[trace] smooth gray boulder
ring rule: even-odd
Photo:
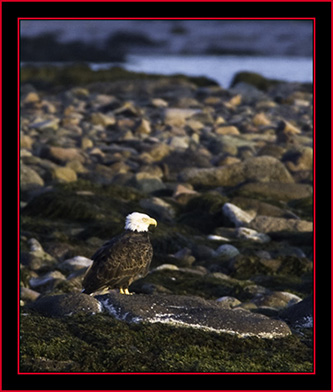
[[[206,168],[189,168],[182,171],[179,175],[179,180],[197,186],[235,186],[245,181],[258,182],[268,182],[289,183],[293,183],[294,181],[291,175],[284,165],[276,158],[269,156],[260,156],[258,157],[252,157],[247,159],[243,162],[236,163],[220,167]]]
[[[282,321],[269,318],[260,314],[255,314],[243,309],[230,309],[220,306],[217,301],[207,300],[194,296],[189,296],[158,294],[151,295],[141,294],[134,294],[130,296],[122,295],[117,292],[111,292],[105,295],[95,296],[103,305],[106,311],[118,319],[128,322],[138,323],[142,322],[171,324],[175,326],[196,328],[219,333],[226,333],[235,335],[241,337],[249,337],[253,336],[261,338],[280,338],[292,334],[286,323]]]

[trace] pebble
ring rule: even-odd
[[[219,298],[215,301],[221,306],[227,308],[235,308],[235,307],[240,305],[242,303],[237,298],[228,296],[224,296]]]
[[[98,112],[96,112],[91,114],[90,120],[93,125],[100,125],[104,127],[111,126],[116,124],[116,120],[114,116],[105,115],[105,114]]]
[[[30,289],[26,287],[21,286],[20,289],[20,300],[23,301],[35,301],[40,295],[40,293],[34,290]]]
[[[36,301],[30,304],[30,308],[46,316],[57,317],[64,317],[73,315],[79,313],[85,313],[93,315],[102,312],[102,306],[98,300],[91,296],[84,294],[74,293],[76,294],[63,294],[59,295],[45,296],[40,298]]]
[[[55,270],[36,278],[31,278],[29,281],[30,286],[32,289],[39,288],[37,287],[48,285],[56,280],[66,280],[66,277],[60,272]]]
[[[46,252],[37,240],[29,240],[28,251],[22,252],[22,270],[26,275],[21,293],[22,301],[36,303],[42,314],[56,316],[68,315],[80,311],[94,314],[103,310],[99,299],[80,294],[82,275],[92,261],[84,256],[70,257],[77,248],[76,243],[84,244],[77,254],[87,250],[87,256],[116,230],[116,224],[129,209],[140,208],[155,217],[159,223],[151,238],[155,249],[153,274],[148,274],[146,280],[138,284],[140,295],[120,296],[113,292],[103,297],[104,309],[122,320],[162,322],[221,333],[226,332],[241,336],[278,337],[291,334],[285,322],[258,314],[253,311],[272,311],[274,316],[282,309],[292,309],[304,302],[289,293],[289,278],[301,279],[312,271],[310,236],[313,229],[309,209],[312,197],[313,143],[311,132],[311,94],[298,91],[296,86],[264,92],[241,81],[228,91],[219,87],[197,88],[193,82],[143,80],[108,82],[87,88],[76,87],[59,94],[27,90],[21,101],[21,155],[20,174],[22,203],[29,212],[29,204],[50,187],[64,189],[64,199],[67,193],[83,196],[85,191],[100,210],[90,224],[61,229],[47,226],[47,250],[60,246],[66,249],[60,254]],[[99,203],[110,192],[110,221],[103,220],[108,214]],[[198,297],[173,295],[176,290],[216,299],[208,301]],[[115,196],[118,186],[132,196]],[[148,279],[169,276],[169,284]],[[147,317],[143,311],[154,303],[156,307]],[[279,291],[274,290],[275,278],[279,280]],[[70,247],[63,237],[74,238]],[[284,320],[295,324],[290,313]],[[236,298],[241,291],[248,301]],[[32,225],[25,225],[24,231],[34,230]],[[55,290],[69,294],[53,295]],[[276,100],[276,96],[282,97],[283,105]],[[309,320],[311,316],[306,313],[302,320]],[[96,227],[97,233],[90,233],[91,228]],[[291,307],[292,300],[301,302]],[[154,296],[161,291],[165,297]],[[47,299],[37,298],[40,293]]]
[[[141,120],[135,129],[135,134],[143,135],[147,135],[151,133],[151,131],[152,131],[150,122],[146,119],[141,119]]]
[[[223,126],[220,125],[214,130],[216,134],[223,135],[239,135],[240,133],[237,127],[233,126],[227,126],[229,125]]]
[[[223,260],[229,260],[235,257],[240,254],[239,250],[234,246],[229,244],[224,244],[222,245],[216,249],[215,254],[217,256]]]
[[[52,177],[55,182],[64,183],[74,182],[77,181],[77,175],[75,171],[69,167],[58,167],[52,171]]]
[[[198,110],[194,109],[171,108],[166,108],[164,112],[164,122],[165,124],[177,127],[181,127],[185,125],[186,125],[186,120],[195,114],[198,113]]]
[[[53,161],[56,163],[65,163],[69,161],[76,160],[77,160],[82,163],[84,162],[84,158],[79,149],[75,148],[67,148],[52,146],[45,149],[44,149],[42,158],[43,157],[44,157]]]
[[[314,323],[313,314],[313,295],[310,295],[303,300],[287,308],[282,310],[278,315],[289,324],[295,328],[313,328]]]
[[[31,238],[27,241],[30,248],[29,253],[23,253],[25,260],[25,264],[28,265],[31,270],[38,270],[42,267],[46,267],[46,266],[50,267],[55,265],[56,261],[54,257],[46,252],[44,250],[41,244],[35,238]]]
[[[298,303],[303,300],[300,297],[294,294],[287,292],[278,291],[274,291],[256,295],[252,302],[256,304],[259,307],[270,307],[278,310],[289,307]]]
[[[269,236],[263,233],[259,233],[256,231],[252,229],[250,229],[246,227],[238,227],[236,230],[236,237],[243,239],[257,242],[262,244],[267,243],[271,240]]]
[[[237,227],[243,226],[246,225],[252,221],[255,215],[256,214],[251,214],[242,210],[242,209],[231,203],[225,203],[222,208],[222,211],[225,216]]]
[[[157,220],[162,220],[168,222],[172,222],[175,217],[176,213],[175,210],[171,204],[158,197],[151,197],[153,198],[145,199],[141,200],[139,204],[143,208],[147,211],[147,213],[159,219]]]
[[[166,187],[162,180],[158,177],[145,172],[138,172],[134,177],[134,183],[137,188],[138,189],[146,193],[151,193],[158,190],[165,189]]]
[[[87,268],[92,264],[92,260],[83,256],[75,256],[75,257],[68,259],[65,260],[58,265],[58,267],[61,271],[66,272],[71,272],[82,269],[83,268]]]
[[[26,191],[30,191],[44,186],[44,181],[38,173],[32,168],[24,164],[20,164],[20,187],[21,191],[25,192]]]
[[[284,183],[282,187],[280,182],[252,182],[240,186],[237,193],[243,196],[250,196],[253,198],[259,197],[258,196],[273,200],[280,201],[285,201],[296,200],[304,198],[312,197],[313,193],[312,185],[299,183]]]
[[[257,216],[250,223],[251,228],[260,232],[266,233],[273,232],[285,231],[306,232],[313,232],[313,223],[308,221],[297,219],[287,219],[274,217],[264,216]]]
[[[216,168],[198,169],[196,168],[186,169],[180,173],[179,180],[183,182],[188,182],[195,186],[208,186],[212,187],[221,186],[235,186],[245,181],[256,181],[265,183],[269,182],[288,183],[293,183],[294,181],[291,175],[282,163],[276,158],[268,156],[260,156],[246,159],[244,162],[231,164],[227,166]]]

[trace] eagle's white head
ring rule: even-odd
[[[134,212],[126,216],[125,229],[129,230],[141,232],[148,231],[148,227],[151,225],[157,226],[157,221],[154,219],[145,214],[136,212]]]

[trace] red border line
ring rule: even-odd
[[[20,24],[18,20],[17,27],[17,105],[18,109],[17,126],[17,139],[18,143],[17,164],[17,182],[18,180],[17,197],[18,203],[17,210],[17,214],[18,234],[17,243],[18,277],[17,289],[18,307],[17,313],[18,327],[18,336],[17,353],[18,371],[20,367],[20,41]]]
[[[2,30],[0,33],[1,37],[0,42],[0,120],[1,118],[0,127],[0,223],[1,221],[0,228],[0,249],[1,267],[2,267],[2,222],[2,164]],[[1,299],[0,304],[0,350],[2,354],[2,338],[3,340],[2,331],[2,268],[0,270],[0,295]],[[2,369],[2,356],[0,353],[0,369]],[[0,7],[0,20],[2,20],[2,7]],[[0,388],[2,388],[2,380],[0,380]]]
[[[145,0],[145,2],[177,2],[175,3],[184,2],[203,2],[203,0]],[[125,2],[123,3],[132,2],[143,2],[140,0],[98,0],[98,2]],[[291,2],[291,0],[260,0],[256,0],[256,2],[272,3],[279,2]],[[70,0],[34,0],[34,2],[67,2]],[[31,0],[2,0],[2,2],[13,2],[17,3],[24,2],[31,2]],[[294,2],[299,2],[303,3],[306,2],[313,3],[315,0],[292,0]],[[242,3],[253,2],[252,0],[234,0],[234,2]],[[211,2],[223,3],[224,2],[229,2],[229,0],[208,0]],[[71,0],[71,2],[93,2],[90,0]],[[320,0],[320,2],[325,2],[329,3],[333,1],[329,0]],[[168,19],[173,19],[172,17]],[[237,17],[233,19],[238,19]],[[135,19],[137,18],[132,18]]]
[[[18,88],[17,94],[18,108],[18,142],[20,139],[20,80],[20,20],[312,20],[313,22],[313,119],[314,126],[313,129],[313,148],[315,145],[315,54],[315,18],[270,17],[264,18],[208,18],[115,18],[55,18],[33,18],[19,17],[18,20],[17,32],[18,30],[18,47],[17,51],[18,61],[18,70],[17,74]],[[223,373],[219,372],[213,373],[204,373],[182,372],[173,373],[163,372],[145,372],[135,373],[123,372],[119,373],[105,372],[72,372],[68,373],[64,372],[20,372],[19,368],[20,348],[20,340],[18,335],[18,375],[58,375],[62,374],[67,375],[168,375],[239,375],[311,375],[315,374],[315,318],[315,272],[316,268],[315,257],[315,188],[312,196],[314,204],[313,211],[314,228],[313,235],[314,270],[313,274],[314,280],[313,286],[314,290],[314,321],[313,360],[313,372],[258,372],[254,373],[248,372]],[[20,307],[19,303],[20,293],[20,276],[18,272],[18,332],[20,325]],[[20,143],[18,143],[18,201],[20,200],[19,179],[20,169],[19,165],[20,147]],[[315,148],[314,147],[313,171],[313,183],[315,186]],[[18,271],[20,266],[19,247],[19,229],[18,232]],[[18,202],[18,229],[20,222],[20,211]],[[333,232],[332,234],[331,247],[333,251]],[[67,0],[55,0],[55,2],[64,2]],[[129,0],[129,2],[135,2],[140,0]],[[289,0],[276,0],[282,2],[286,2]],[[29,0],[21,0],[17,2],[31,1]],[[15,1],[7,0],[4,2],[13,2]],[[218,0],[209,0],[211,1],[222,2]],[[178,0],[165,0],[172,2]],[[251,0],[245,0],[239,2],[246,2]],[[324,2],[332,2],[329,0],[324,0]],[[331,187],[333,191],[333,186],[331,181]],[[78,2],[80,0],[71,0]],[[86,2],[91,0],[82,0]],[[104,2],[109,0],[100,0]],[[202,0],[193,0],[197,2]],[[333,111],[333,102],[332,104],[332,113]],[[331,164],[333,168],[333,160]],[[290,392],[285,390],[282,392]],[[300,0],[293,0],[296,1],[304,1]],[[311,2],[311,0],[304,0]]]
[[[313,20],[316,18],[310,17],[263,17],[265,18],[257,17],[239,17],[235,18],[231,17],[212,17],[210,18],[198,17],[139,17],[84,17],[80,18],[70,17],[19,17],[17,21],[26,20],[155,20],[216,20],[276,20]],[[64,0],[55,0],[58,1],[66,1]],[[24,1],[29,1],[27,0],[21,0]],[[77,1],[79,0],[72,0]],[[132,1],[138,1],[134,0]]]
[[[315,77],[316,65],[316,44],[315,46],[316,22],[314,18],[313,23],[313,368],[315,374],[316,368],[316,349],[315,351],[316,343],[316,322],[315,324],[316,316],[316,240],[316,202],[315,204],[316,199],[315,178],[316,180],[315,159],[316,155],[315,152],[316,121],[316,93]]]

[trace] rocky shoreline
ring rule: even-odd
[[[271,81],[257,75],[239,74],[230,89],[181,77],[137,78],[133,75],[108,82],[88,82],[75,87],[38,89],[29,78],[21,87],[20,181],[21,213],[21,365],[24,371],[165,371],[304,371],[312,371],[312,319],[313,257],[312,240],[313,162],[312,91],[309,85]],[[126,297],[112,292],[106,296],[89,297],[81,293],[81,281],[93,253],[102,243],[122,230],[124,217],[132,211],[146,212],[159,222],[151,234],[154,256],[150,273],[131,285],[134,296]],[[106,350],[118,349],[100,329],[106,323],[123,340],[129,333],[139,346],[142,333],[161,335],[161,350],[155,367],[150,360],[146,365],[120,364],[116,356],[107,360]],[[206,358],[207,351],[216,357],[213,346],[227,341],[229,353],[241,344],[238,336],[246,340],[254,354],[253,363],[210,361]],[[66,346],[80,342],[106,360],[88,365],[86,356],[59,354],[55,325],[66,333]],[[177,348],[178,362],[161,358],[171,348],[164,338],[165,334],[180,336],[184,345],[193,344],[197,347],[196,364]],[[88,322],[105,340],[106,347],[99,352],[98,337],[94,341],[92,330],[84,337],[73,329],[75,319],[81,326]],[[273,360],[259,366],[261,340],[274,347]],[[292,342],[291,347],[300,354],[294,357],[281,341]],[[37,334],[45,342],[36,346]],[[130,353],[133,361],[140,354]],[[277,357],[285,359],[277,366]],[[48,341],[50,349],[42,348]],[[209,343],[205,346],[202,333]]]

